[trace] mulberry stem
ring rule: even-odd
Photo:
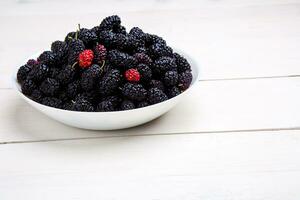
[[[105,59],[102,63],[101,67],[100,68],[102,71],[105,65]]]
[[[70,67],[73,68],[74,68],[78,62],[77,62],[73,63],[74,64]]]
[[[78,39],[78,35],[80,30],[80,24],[78,24],[78,28],[75,34],[75,39],[77,40]]]

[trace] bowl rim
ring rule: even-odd
[[[199,76],[200,78],[199,71],[199,66],[195,60],[189,56],[190,55],[184,52],[186,51],[179,50],[176,48],[172,48],[181,55],[182,55],[187,59],[190,64],[192,68],[193,79],[191,84],[190,87],[178,95],[167,100],[162,102],[150,105],[145,107],[137,108],[129,110],[115,111],[101,112],[93,111],[95,112],[78,111],[66,110],[49,106],[42,104],[31,99],[27,96],[22,93],[21,91],[20,84],[17,80],[16,76],[19,68],[19,65],[15,67],[15,69],[12,74],[11,79],[14,90],[23,98],[30,102],[39,106],[45,107],[47,109],[53,109],[53,111],[65,112],[74,113],[79,113],[98,114],[100,113],[105,114],[128,113],[133,112],[138,110],[140,111],[144,109],[150,109],[156,106],[169,103],[171,101],[181,97],[192,90],[199,82]],[[29,59],[36,59],[40,53],[40,52],[34,54],[30,56],[20,66],[24,65]],[[196,68],[196,74],[195,72],[194,68],[195,70]]]

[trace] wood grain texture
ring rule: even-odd
[[[55,199],[106,199],[121,200],[125,199],[166,200],[192,200],[196,199],[223,200],[260,200],[264,199],[281,200],[298,200],[300,196],[299,192],[300,164],[299,158],[300,148],[300,131],[284,131],[282,132],[260,132],[248,134],[244,133],[208,134],[161,136],[137,136],[114,138],[39,143],[0,145],[0,157],[5,158],[0,167],[0,198],[5,200],[10,199],[50,200]]]
[[[196,88],[191,92],[189,96],[167,114],[152,122],[135,128],[116,131],[87,131],[68,127],[52,120],[37,111],[27,104],[12,90],[0,90],[0,103],[7,105],[0,107],[0,126],[1,124],[0,139],[1,142],[17,141],[78,138],[89,137],[110,136],[115,135],[177,133],[217,131],[245,130],[262,129],[287,128],[300,128],[300,115],[299,108],[300,96],[294,93],[300,89],[300,78],[293,78],[256,79],[248,80],[216,81],[200,81]]]

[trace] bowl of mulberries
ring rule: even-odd
[[[63,40],[58,40],[53,42],[50,49],[31,57],[27,62],[20,67],[13,77],[17,91],[29,104],[53,119],[74,127],[96,130],[109,130],[126,128],[136,126],[152,120],[162,115],[175,106],[197,81],[198,75],[197,65],[186,55],[172,49],[161,36],[144,32],[141,28],[133,27],[128,32],[122,24],[119,16],[115,15],[104,18],[100,24],[90,29],[78,26],[74,31],[67,34]]]

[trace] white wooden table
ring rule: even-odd
[[[61,2],[57,0],[0,0],[0,104],[0,200],[20,199],[37,200],[69,199],[96,200],[262,200],[300,200],[300,15],[300,2],[296,0],[256,0],[252,1],[226,0],[221,1],[207,0],[177,1],[173,0],[159,1],[117,1],[90,0],[85,3],[78,0]],[[87,131],[68,127],[52,120],[41,114],[21,100],[11,88],[10,77],[14,68],[28,56],[36,52],[49,47],[50,42],[57,39],[62,39],[65,34],[75,28],[78,21],[83,26],[90,27],[112,12],[120,15],[125,25],[130,27],[138,25],[147,32],[153,32],[165,37],[170,44],[187,52],[201,63],[201,80],[195,91],[184,101],[164,116],[150,123],[135,128],[117,131]]]

